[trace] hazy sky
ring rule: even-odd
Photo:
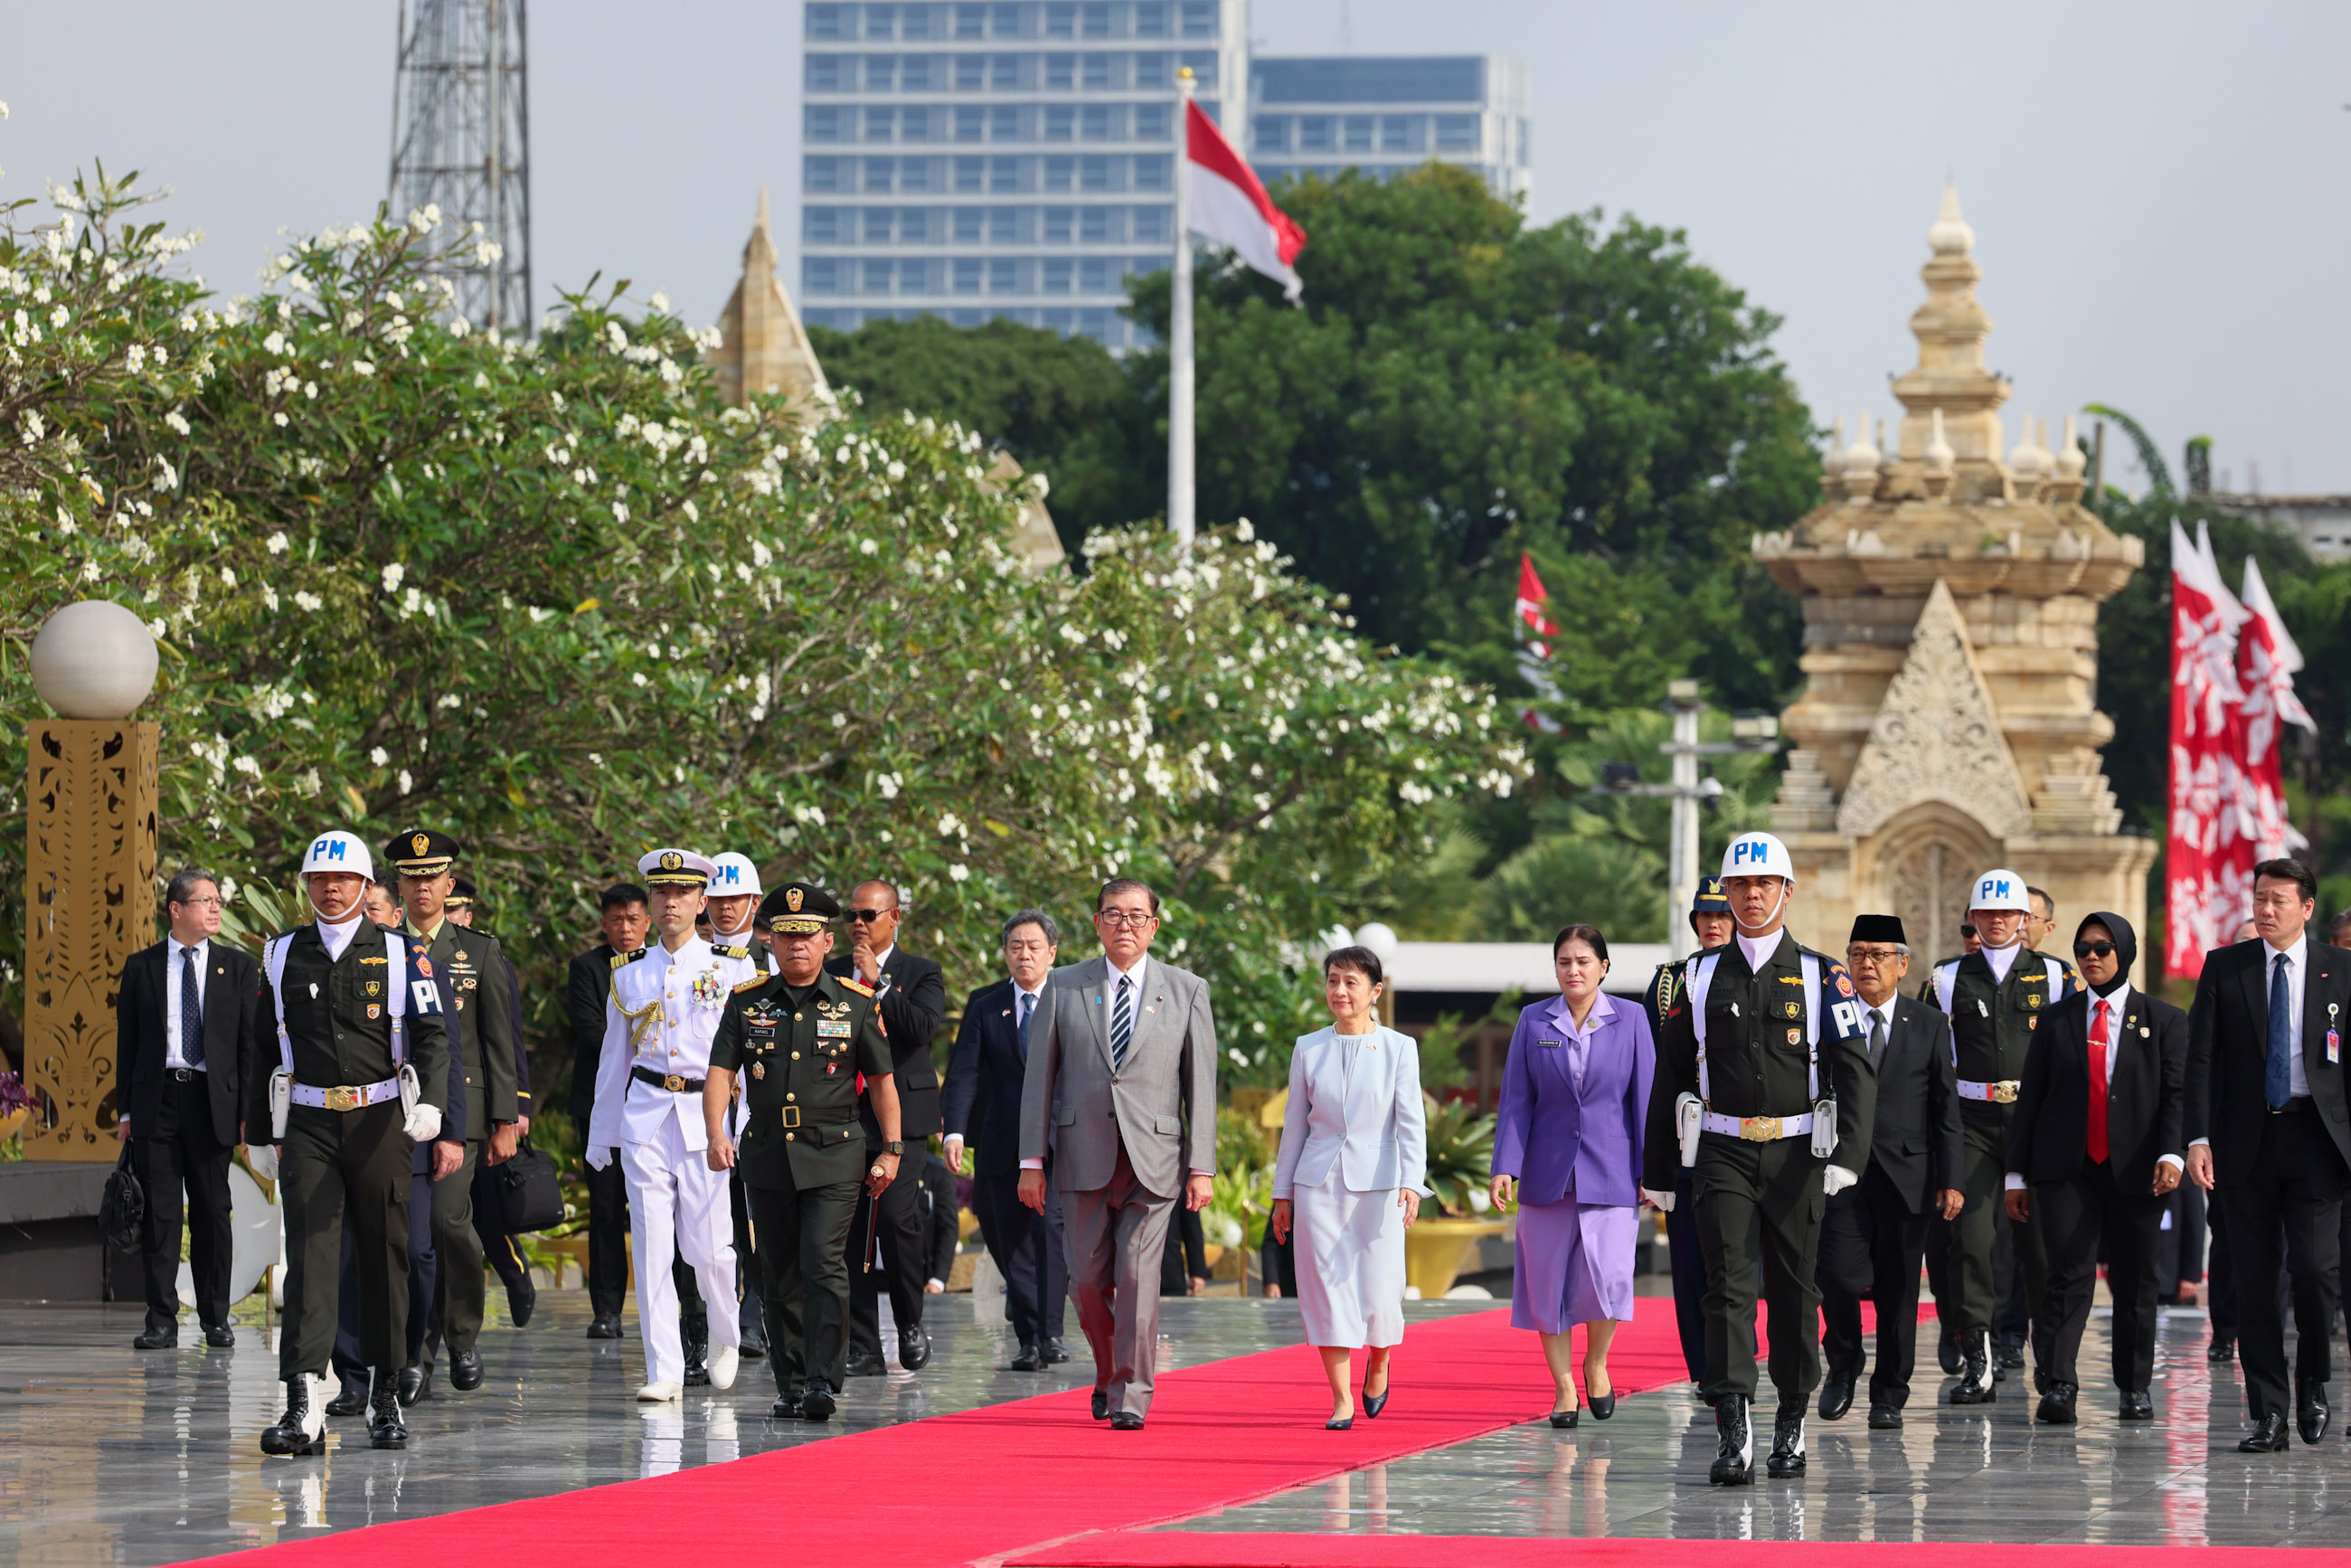
[[[1272,52],[1501,52],[1531,68],[1536,220],[1596,206],[1686,230],[1695,252],[1786,321],[1777,343],[1818,415],[1898,413],[1884,382],[1916,358],[1904,322],[1921,297],[1924,236],[1946,173],[1957,179],[1987,275],[1980,292],[1996,324],[1989,359],[2017,383],[2011,410],[2050,418],[2099,400],[2136,413],[2170,454],[2202,432],[2240,488],[2256,462],[2264,490],[2351,491],[2351,329],[2341,276],[2351,241],[2345,174],[2351,157],[2351,5],[2261,0],[1910,5],[1489,0],[1254,0],[1253,37]],[[94,155],[174,186],[166,217],[207,230],[195,264],[216,286],[246,290],[281,225],[305,230],[367,215],[385,189],[395,22],[393,0],[0,0],[0,200],[31,193]],[[759,186],[771,187],[788,256],[797,225],[798,0],[543,1],[531,9],[531,110],[538,306],[596,270],[667,289],[691,319],[709,320],[730,288]]]

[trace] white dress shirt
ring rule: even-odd
[[[165,1000],[165,1017],[167,1045],[166,1067],[174,1070],[206,1071],[203,1064],[192,1064],[187,1061],[182,1038],[183,1004],[182,1000],[183,973],[186,956],[193,955],[199,988],[198,1004],[201,1013],[203,977],[208,970],[209,938],[190,946],[167,937],[167,993]]]
[[[2102,998],[2095,990],[2088,992],[2088,1028],[2094,1035],[2100,1005],[2107,1007],[2105,1079],[2111,1098],[2131,988],[2126,980],[2122,982],[2108,995]],[[2022,1174],[2012,1171],[2006,1173],[2004,1190],[2023,1190],[2028,1185]],[[2158,1155],[2158,1163],[2184,1170],[2184,1157],[2172,1152]]]
[[[355,912],[349,920],[340,924],[330,924],[322,915],[316,920],[317,930],[332,963],[338,961],[362,926],[368,924],[362,912]]]
[[[1777,951],[1786,935],[1784,928],[1775,930],[1763,936],[1751,938],[1741,932],[1735,936],[1751,972],[1758,973]]]
[[[2005,947],[1996,948],[1987,946],[1980,948],[1980,953],[1990,966],[1996,984],[2004,983],[2021,953],[2025,950],[2021,940]]]

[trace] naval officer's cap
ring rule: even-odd
[[[650,852],[639,859],[638,867],[641,879],[647,887],[674,887],[706,888],[716,868],[710,859],[697,852],[675,847],[665,847]]]
[[[788,936],[810,936],[827,930],[829,922],[840,915],[841,907],[830,893],[808,883],[795,881],[767,894],[758,911],[757,926],[761,932]]]
[[[421,879],[435,878],[449,871],[455,858],[463,852],[460,843],[448,834],[431,830],[414,829],[394,834],[386,843],[381,853],[398,875]]]

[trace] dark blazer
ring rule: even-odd
[[[2259,1145],[2267,1111],[2264,1086],[2267,1045],[2269,946],[2258,938],[2207,953],[2189,1016],[2189,1051],[2186,1083],[2186,1141],[2208,1140],[2212,1147],[2219,1182],[2250,1166]],[[2346,1099],[2344,1065],[2327,1062],[2325,1043],[2328,1028],[2351,1035],[2351,951],[2329,946],[2306,934],[2302,1056],[2312,1097],[2340,1155],[2351,1164],[2351,1099]]]
[[[1001,1176],[1015,1173],[1019,1167],[1019,1113],[1027,1061],[1017,1031],[1017,988],[1009,977],[974,992],[967,1001],[948,1068],[943,1096],[944,1134],[977,1145],[975,1168],[978,1173]]]
[[[959,1206],[956,1180],[939,1155],[929,1155],[921,1161],[918,1176],[924,1203],[925,1230],[925,1279],[938,1279],[943,1284],[950,1280],[959,1240]]]
[[[570,961],[567,979],[567,1003],[573,1046],[573,1068],[567,1102],[575,1125],[584,1134],[591,1115],[605,1028],[605,1012],[615,951],[610,945],[601,943]]]
[[[1961,1186],[1962,1133],[1949,1021],[1934,1004],[1897,995],[1886,1045],[1878,1065],[1871,1160],[1898,1190],[1912,1214],[1922,1212],[1935,1192]]]
[[[940,1132],[940,1077],[931,1053],[932,1041],[944,1017],[946,994],[942,968],[936,962],[910,953],[894,946],[881,968],[889,986],[879,993],[879,1010],[889,1040],[901,1111],[902,1138],[911,1145]],[[845,953],[827,960],[826,970],[837,977],[854,977],[853,959]],[[879,1138],[879,1129],[869,1102],[862,1103],[860,1115],[870,1136]]]
[[[262,976],[254,958],[214,936],[210,943],[202,994],[203,1040],[214,1136],[223,1146],[237,1145],[248,1074],[253,1071],[252,1052],[266,1041],[275,1056],[275,1031],[256,1030]],[[130,956],[118,988],[117,1106],[130,1120],[135,1136],[153,1132],[159,1113],[168,1051],[167,1022],[169,941],[161,941]]]
[[[2185,1092],[2189,1035],[2189,1017],[2176,1007],[2132,987],[2125,1004],[2108,1098],[2109,1164],[2123,1191],[2150,1195],[2158,1159],[2167,1154],[2185,1157]],[[2085,992],[2065,998],[2046,1019],[2029,1047],[2011,1130],[2007,1168],[2032,1183],[2067,1180],[2080,1175],[2087,1164],[2085,1145],[2090,1082],[2088,1033],[2094,996]]]

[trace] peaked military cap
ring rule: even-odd
[[[444,907],[452,909],[471,907],[475,904],[478,894],[477,886],[467,878],[460,876],[454,879],[452,891],[444,900]]]
[[[645,884],[653,887],[664,886],[705,888],[716,867],[708,858],[691,851],[672,847],[651,851],[638,861],[638,871]]]
[[[828,892],[803,882],[794,881],[767,894],[758,911],[757,923],[759,931],[780,935],[814,935],[826,929],[830,921],[841,914],[840,904]]]
[[[432,879],[447,872],[463,849],[453,837],[436,831],[415,829],[394,834],[386,843],[382,855],[399,875]]]
[[[1699,879],[1689,913],[1730,913],[1730,906],[1719,876],[1704,876]]]

